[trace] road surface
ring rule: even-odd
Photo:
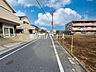
[[[3,55],[7,57],[3,57],[0,61],[0,72],[60,72],[59,66],[57,60],[54,50],[54,48],[51,40],[50,37],[46,37],[45,39],[44,37],[41,39],[39,39],[29,44],[24,47],[22,47],[19,51],[18,49],[15,53],[9,52],[12,54],[7,53],[9,54]],[[70,64],[68,60],[68,65],[67,65],[67,61],[65,61],[66,65],[63,66],[65,67],[62,67],[67,69],[65,69],[66,71],[63,72],[77,72],[79,71],[72,70],[72,67],[71,62]],[[69,69],[68,71],[66,66],[70,66],[70,71]],[[67,60],[66,58],[65,60]]]

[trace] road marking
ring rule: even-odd
[[[73,67],[72,71],[75,72],[75,69]]]
[[[72,59],[73,58],[68,57],[68,61],[69,60],[71,64],[75,64]]]
[[[37,41],[38,39],[35,40],[27,44],[16,50],[0,58],[0,61],[5,58],[11,55],[24,48],[32,43]]]
[[[59,66],[60,72],[64,72],[64,70],[59,57],[57,51],[52,37],[50,35],[50,38],[52,42],[54,49],[57,60]]]

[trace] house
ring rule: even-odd
[[[96,34],[96,20],[76,20],[72,21],[65,25],[65,29],[69,35],[92,35]]]
[[[52,34],[56,34],[56,30],[54,29],[49,32]]]
[[[32,25],[30,21],[27,16],[19,16],[19,18],[21,21],[20,26],[17,26],[16,29],[16,33],[29,34],[35,33],[36,28],[35,30],[36,27]]]
[[[38,33],[40,28],[35,25],[30,25],[32,26],[36,29],[33,30],[33,33]]]
[[[20,22],[19,18],[14,15],[15,14],[12,14],[17,12],[8,4],[6,0],[0,0],[0,36],[7,37],[14,37],[15,36],[16,26],[18,26]]]

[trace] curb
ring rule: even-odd
[[[4,51],[9,50],[14,48],[19,46],[24,43],[25,42],[20,42],[19,44],[12,46],[9,47],[2,50],[0,50],[0,56]],[[2,46],[1,45],[1,47],[2,47]],[[15,46],[16,47],[14,47],[14,46]],[[17,45],[18,45],[18,46],[17,46]]]

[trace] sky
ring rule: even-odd
[[[10,5],[16,10],[16,13],[13,15],[20,16],[27,16],[31,22],[33,24],[43,29],[50,30],[52,29],[51,25],[52,19],[52,14],[51,12],[53,8],[54,12],[53,19],[54,29],[57,30],[65,30],[65,24],[66,24],[73,20],[96,20],[96,0],[38,0],[42,7],[45,11],[47,13],[44,13],[42,9],[40,7],[36,1],[37,0],[7,0]]]

